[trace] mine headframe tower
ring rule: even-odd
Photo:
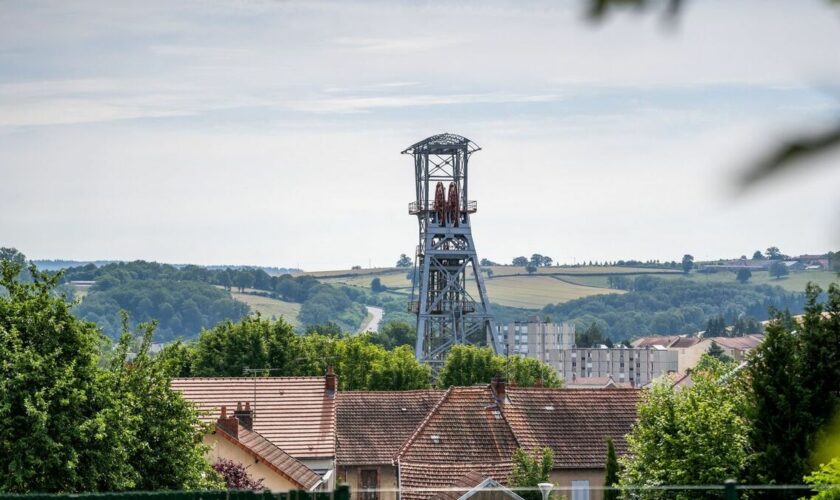
[[[413,155],[417,199],[409,204],[409,214],[417,216],[419,225],[419,244],[416,251],[414,279],[408,311],[417,314],[417,337],[415,353],[418,360],[439,368],[446,353],[453,344],[466,343],[480,345],[491,345],[497,354],[502,352],[497,338],[493,331],[493,320],[470,226],[470,214],[476,213],[477,203],[468,199],[468,162],[471,154],[481,149],[466,137],[445,133],[430,137],[411,146],[401,153]],[[468,285],[470,280],[474,281],[474,287]]]

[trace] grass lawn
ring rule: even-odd
[[[294,326],[299,326],[298,315],[301,308],[301,304],[288,302],[276,299],[232,291],[231,294],[234,299],[249,305],[252,311],[258,312],[264,317],[269,318],[282,316],[286,321]]]

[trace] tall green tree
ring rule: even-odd
[[[385,351],[385,354],[373,368],[366,389],[371,390],[412,390],[429,388],[431,384],[431,372],[429,366],[417,361],[412,348],[406,345],[402,345],[390,351]]]
[[[0,283],[9,296],[0,295],[0,455],[4,456],[0,469],[0,492],[68,492],[130,489],[137,479],[128,462],[129,451],[126,443],[131,437],[127,421],[133,416],[122,414],[105,372],[98,368],[98,351],[103,339],[93,324],[75,319],[68,304],[50,293],[58,280],[33,271],[34,282],[27,285],[16,280],[22,268],[18,263],[3,261]]]
[[[607,442],[606,468],[604,485],[608,488],[613,487],[617,487],[619,484],[619,465],[614,445],[612,439],[608,437]],[[620,496],[620,492],[617,490],[610,489],[608,490],[604,490],[604,500],[618,500]]]
[[[546,387],[561,387],[563,382],[551,366],[536,359],[512,355],[507,357],[500,355],[496,355],[490,347],[481,347],[463,344],[459,344],[452,347],[447,354],[442,368],[439,374],[437,383],[439,387],[444,388],[452,386],[469,386],[479,384],[488,384],[496,374],[503,374],[508,381],[512,382],[521,387],[528,387],[539,385]]]
[[[521,387],[527,387],[540,386],[550,388],[558,388],[563,386],[563,381],[559,376],[554,368],[548,364],[533,358],[515,355],[504,357],[499,361],[505,364],[502,372],[507,380]]]
[[[396,264],[396,267],[411,267],[412,265],[412,260],[405,254],[401,254]]]
[[[802,362],[800,340],[794,332],[793,320],[780,314],[776,319],[766,326],[764,342],[755,349],[748,366],[750,386],[750,442],[753,453],[749,470],[752,480],[762,484],[797,484],[807,471],[808,444],[809,438],[814,429],[806,407],[807,395],[801,379]]]
[[[275,321],[264,319],[258,315],[243,318],[238,324],[229,321],[218,324],[210,330],[203,331],[196,342],[192,372],[194,376],[242,376],[244,368],[271,369],[271,375],[294,375],[296,370],[294,361],[298,354],[295,334],[291,326],[281,319]]]
[[[698,370],[693,373],[694,386],[678,389],[663,381],[657,383],[649,390],[644,392],[638,408],[638,421],[627,438],[630,453],[620,459],[622,469],[620,482],[621,486],[696,485],[721,484],[727,479],[740,476],[748,455],[747,423],[744,394],[740,389],[736,378],[724,379],[725,365],[711,359],[706,370]],[[718,492],[672,492],[652,491],[645,494],[645,498],[719,498]]]
[[[381,345],[387,349],[392,349],[397,346],[404,345],[414,346],[416,339],[416,334],[415,327],[403,321],[394,320],[381,325],[378,331],[372,337],[373,342]]]
[[[766,258],[772,260],[782,260],[783,256],[779,248],[774,246],[770,246],[765,252]]]
[[[682,267],[684,273],[689,273],[694,266],[694,258],[691,254],[687,254],[683,256],[681,263]]]
[[[129,416],[127,420],[132,438],[128,442],[128,453],[127,462],[133,467],[135,478],[132,489],[148,491],[164,490],[199,489],[222,486],[205,458],[207,447],[201,443],[205,429],[200,425],[196,408],[170,387],[174,369],[178,364],[170,358],[176,351],[168,350],[153,358],[149,353],[155,324],[141,324],[139,338],[128,330],[127,315],[124,319],[124,332],[110,362],[111,380],[113,391],[119,399],[119,407]],[[131,356],[130,351],[135,345],[138,351]]]
[[[452,347],[447,354],[438,377],[438,385],[443,388],[454,386],[468,386],[478,384],[488,384],[497,373],[501,373],[504,367],[504,361],[502,357],[496,356],[491,348],[460,344]]]
[[[512,458],[513,466],[509,481],[511,486],[518,488],[529,488],[529,489],[516,491],[520,496],[526,500],[542,500],[542,495],[538,488],[539,483],[548,482],[553,468],[554,460],[552,449],[546,447],[541,449],[534,450],[533,455],[529,455],[524,449],[520,448],[515,451]]]
[[[58,492],[117,491],[133,489],[205,489],[219,484],[203,457],[204,450],[200,438],[200,426],[195,410],[169,388],[169,367],[174,365],[167,359],[151,360],[147,354],[151,339],[151,326],[144,334],[139,355],[129,362],[128,349],[139,344],[127,336],[117,345],[108,361],[101,359],[100,348],[105,340],[94,324],[76,318],[71,312],[71,305],[52,293],[58,279],[32,270],[32,284],[17,281],[20,265],[1,262],[0,285],[9,295],[0,297],[0,455],[4,456],[0,470],[0,492]]]
[[[747,283],[752,276],[752,273],[750,269],[742,268],[744,269],[739,269],[736,275],[736,280],[743,284]]]
[[[789,274],[789,270],[782,260],[776,260],[769,266],[768,271],[770,275],[778,279]]]
[[[800,321],[795,321],[788,315],[779,314],[765,329],[765,340],[755,351],[749,362],[749,379],[751,383],[751,446],[754,452],[750,469],[756,481],[779,484],[797,483],[810,469],[809,459],[820,436],[820,429],[828,423],[840,406],[840,364],[837,347],[840,343],[840,287],[833,283],[829,288],[827,303],[819,303],[821,288],[810,284],[806,289],[807,302],[805,313]]]

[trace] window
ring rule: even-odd
[[[360,473],[360,488],[362,490],[360,497],[361,500],[378,500],[378,492],[376,491],[379,487],[378,482],[378,470],[374,469],[362,469]],[[363,491],[368,490],[370,491]]]
[[[571,483],[571,500],[589,500],[589,480],[573,480]]]

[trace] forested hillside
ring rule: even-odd
[[[116,339],[121,331],[120,310],[128,311],[132,324],[154,320],[159,322],[155,334],[155,341],[165,341],[180,337],[193,337],[204,328],[209,328],[225,320],[236,321],[249,313],[249,307],[245,304],[235,300],[224,290],[201,282],[160,279],[130,280],[108,286],[94,285],[86,297],[73,311],[78,317],[97,323],[106,335]]]
[[[193,265],[180,267],[152,262],[137,261],[126,263],[111,263],[100,267],[90,264],[65,270],[62,279],[66,283],[73,281],[96,281],[75,311],[80,317],[98,323],[109,336],[116,337],[120,330],[119,310],[127,310],[132,323],[156,319],[160,323],[155,335],[155,341],[164,341],[179,337],[193,338],[204,328],[209,328],[222,321],[229,320],[236,321],[249,313],[249,306],[231,297],[230,290],[302,304],[297,320],[304,325],[334,323],[347,331],[356,331],[366,314],[362,301],[363,292],[321,283],[312,276],[271,276],[262,269],[250,268],[211,269]]]
[[[704,330],[709,320],[721,316],[731,325],[737,317],[744,315],[760,320],[768,319],[770,308],[790,311],[796,314],[803,312],[804,294],[788,292],[779,287],[764,285],[758,286],[722,283],[696,283],[689,280],[678,280],[639,276],[634,281],[631,292],[619,295],[599,295],[544,307],[541,312],[556,321],[575,321],[580,327],[597,323],[605,336],[615,341],[627,340],[635,337],[659,334],[693,333]]]

